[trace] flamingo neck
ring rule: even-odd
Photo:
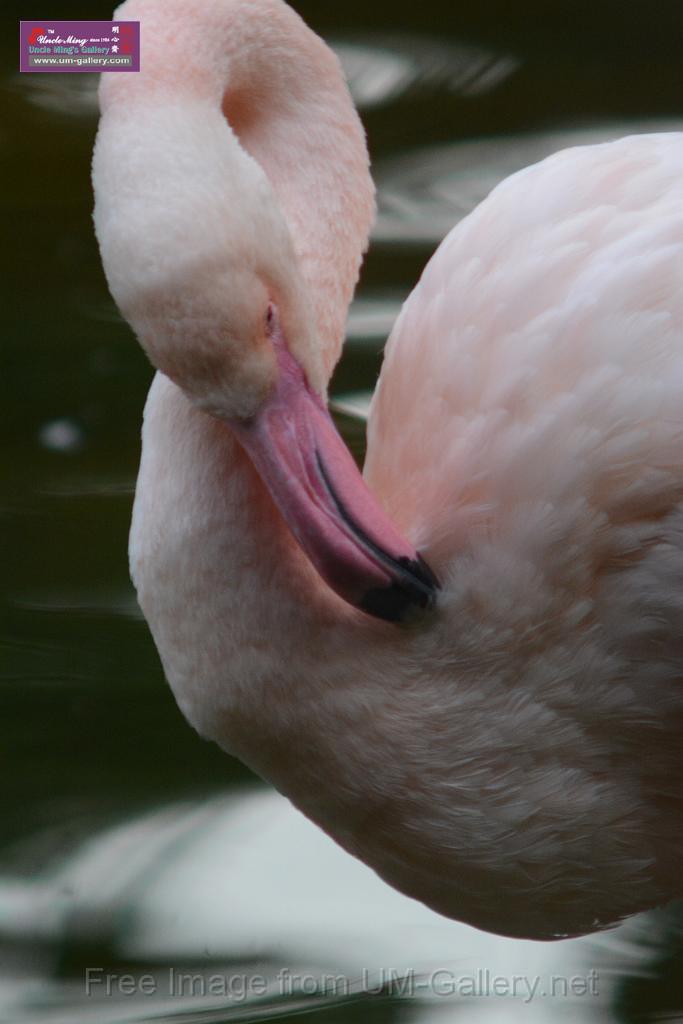
[[[183,103],[199,117],[221,112],[243,148],[263,170],[289,230],[298,268],[307,294],[324,379],[328,378],[342,348],[348,306],[355,286],[374,211],[374,186],[370,177],[364,131],[354,107],[336,56],[282,0],[130,0],[117,13],[141,22],[143,69],[139,75],[103,75],[100,98],[103,115],[112,104],[123,110],[172,99],[175,107]],[[160,173],[168,174],[176,158],[167,148]],[[205,148],[200,160],[211,161],[212,153]]]

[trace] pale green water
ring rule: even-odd
[[[471,1011],[505,1020],[504,997],[414,1000],[408,991],[361,996],[363,965],[373,972],[401,961],[422,971],[455,961],[471,969],[521,963],[528,973],[601,973],[600,993],[568,999],[558,996],[512,1007],[526,1019],[650,1020],[663,1010],[683,1012],[676,915],[644,923],[634,936],[554,954],[481,946],[457,929],[427,946],[408,902],[404,911],[374,892],[371,882],[346,878],[343,855],[318,854],[308,832],[292,850],[286,844],[299,827],[283,818],[276,831],[249,788],[249,772],[195,736],[174,707],[127,577],[126,545],[142,406],[152,372],[107,295],[91,228],[90,155],[96,122],[91,75],[17,75],[14,20],[7,16],[3,52],[1,149],[6,179],[0,198],[7,235],[2,265],[3,353],[2,640],[0,729],[5,769],[0,779],[3,830],[0,839],[0,1021],[211,1020],[254,1019],[282,1011],[303,1014],[295,993],[273,979],[282,967],[347,972],[354,985],[337,1000],[325,992],[306,1003],[306,1013],[326,1021],[443,1021]],[[683,32],[679,5],[541,3],[460,5],[426,2],[392,12],[386,3],[311,3],[296,7],[340,49],[366,123],[380,194],[380,219],[353,314],[349,347],[335,379],[335,393],[372,388],[391,320],[438,240],[502,175],[564,144],[621,133],[620,122],[636,121],[636,130],[683,116],[680,56]],[[163,971],[186,964],[265,977],[267,993],[239,1001],[161,1000]],[[156,997],[85,998],[83,970],[97,965],[118,971],[159,972]],[[220,928],[221,908],[192,895],[193,863],[203,879],[233,871],[235,889]],[[108,17],[103,4],[15,4],[5,15]],[[226,861],[224,840],[209,841],[221,821],[247,858]],[[169,914],[156,925],[146,900],[165,871],[166,884],[155,897]],[[229,789],[242,797],[237,804],[202,802]],[[135,831],[106,834],[141,815]],[[267,883],[277,869],[285,871],[280,891]],[[166,818],[143,817],[172,804]],[[237,915],[234,892],[245,894]],[[352,892],[367,884],[357,905]]]

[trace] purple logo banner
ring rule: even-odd
[[[140,23],[131,21],[56,21],[48,19],[20,22],[20,72],[60,72],[140,71]]]

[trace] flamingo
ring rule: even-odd
[[[282,0],[126,0],[115,17],[141,21],[143,70],[102,75],[101,117],[94,155],[95,225],[110,292],[158,371],[148,397],[130,543],[132,578],[178,705],[193,726],[270,781],[313,821],[396,888],[449,917],[504,935],[541,939],[586,934],[682,894],[683,531],[683,135],[660,133],[567,150],[509,177],[449,233],[428,264],[392,329],[369,420],[367,458],[362,476],[333,426],[325,400],[373,216],[374,195],[364,134],[335,55]]]

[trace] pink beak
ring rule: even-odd
[[[231,424],[299,544],[328,585],[346,601],[372,615],[392,622],[407,618],[415,608],[432,608],[439,582],[415,549],[401,536],[369,490],[320,397],[310,389],[304,373],[276,329],[272,340],[278,356],[279,378],[276,386],[256,418],[246,423]]]

